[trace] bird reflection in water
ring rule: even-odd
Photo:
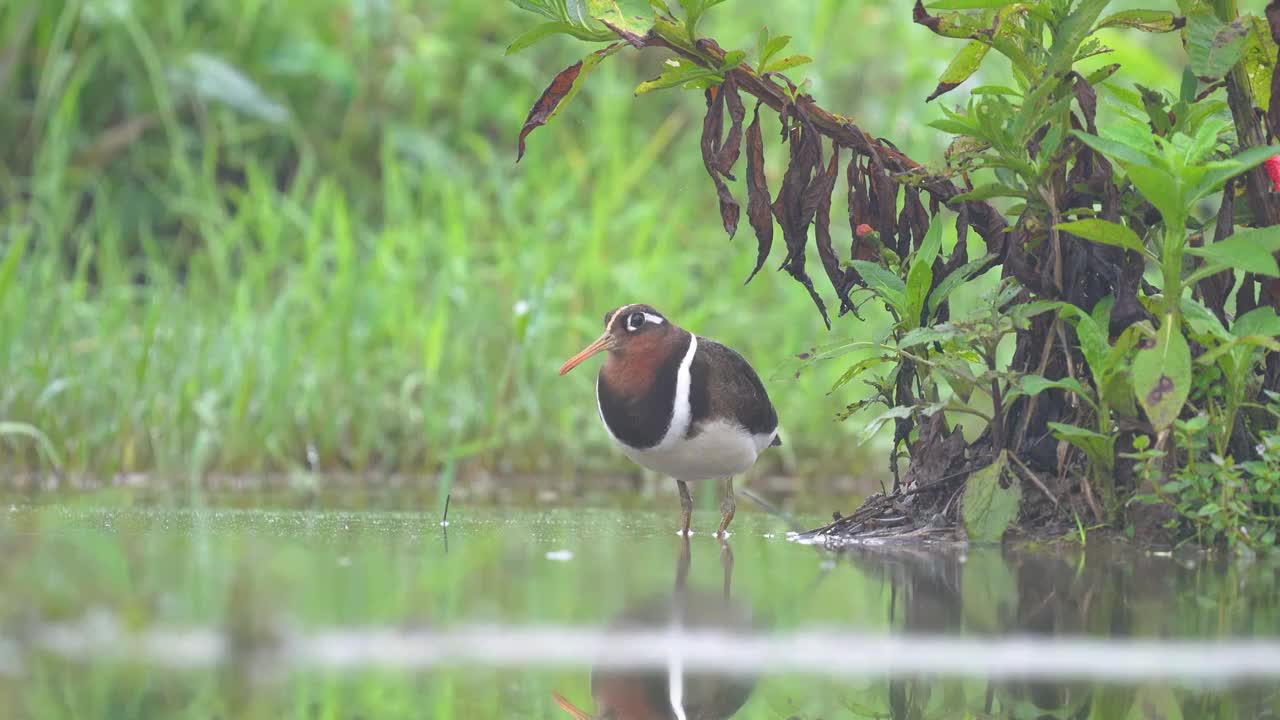
[[[631,671],[592,669],[590,686],[597,710],[594,716],[580,709],[558,693],[552,693],[560,707],[579,720],[726,720],[743,708],[755,685],[754,677],[684,673],[678,657],[672,657],[665,670]],[[752,626],[750,608],[731,599],[733,556],[727,541],[721,541],[720,559],[724,584],[720,594],[687,588],[690,563],[689,538],[684,536],[681,543],[673,593],[651,597],[631,605],[616,617],[614,628],[672,627],[678,629],[749,631]]]

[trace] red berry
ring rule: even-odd
[[[1263,163],[1265,169],[1273,185],[1273,191],[1280,192],[1280,155],[1273,155]]]
[[[873,228],[868,224],[862,223],[856,226],[856,235],[860,238],[873,231]],[[1280,156],[1275,156],[1270,160],[1276,160],[1279,165],[1280,163]],[[1277,175],[1272,175],[1273,181],[1276,179]],[[1279,168],[1276,172],[1280,172]]]

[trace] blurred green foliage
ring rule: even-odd
[[[657,58],[620,57],[600,68],[575,102],[515,165],[515,133],[553,68],[573,62],[576,49],[549,42],[510,58],[503,51],[529,21],[506,4],[393,0],[275,1],[49,0],[0,6],[0,183],[0,267],[18,268],[0,294],[0,418],[40,428],[71,471],[96,475],[149,470],[186,475],[305,468],[422,472],[453,465],[499,471],[592,472],[624,467],[597,427],[589,373],[559,381],[553,370],[596,331],[601,310],[638,299],[654,304],[688,328],[736,346],[761,370],[776,401],[787,440],[772,469],[797,473],[880,474],[882,463],[854,442],[859,428],[830,418],[865,391],[851,385],[834,398],[823,395],[840,370],[834,367],[792,379],[785,357],[831,339],[879,334],[889,319],[868,307],[865,324],[843,322],[829,336],[802,296],[771,272],[743,288],[753,253],[722,238],[713,193],[695,151],[700,99],[663,93],[630,101],[635,84],[660,72]],[[940,158],[944,139],[924,126],[939,113],[923,103],[951,49],[914,25],[903,2],[792,1],[707,14],[699,30],[747,46],[767,21],[785,17],[792,50],[816,59],[798,70],[827,103],[921,159]],[[1169,74],[1146,40],[1118,36],[1110,43],[1135,79]],[[4,465],[37,466],[43,456],[25,435],[0,437]]]

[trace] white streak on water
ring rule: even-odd
[[[839,629],[807,629],[751,635],[686,629],[612,630],[575,627],[474,625],[442,630],[406,630],[384,627],[320,629],[295,633],[282,628],[276,641],[259,646],[260,656],[235,654],[235,663],[260,657],[282,670],[350,670],[380,668],[420,671],[462,664],[509,668],[599,667],[620,670],[668,671],[675,660],[682,671],[733,674],[810,674],[830,676],[942,676],[1033,679],[1131,681],[1161,679],[1200,684],[1223,685],[1247,680],[1280,679],[1280,639],[1166,640],[1015,636],[996,638],[862,634]],[[98,613],[78,623],[29,626],[20,638],[0,638],[0,675],[20,675],[32,649],[78,663],[125,661],[178,670],[204,669],[233,661],[231,645],[221,629],[201,627],[162,627],[131,633],[110,617]]]

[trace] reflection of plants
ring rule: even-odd
[[[1259,279],[1280,276],[1280,207],[1258,165],[1274,154],[1259,116],[1280,123],[1280,98],[1269,97],[1278,50],[1262,18],[1237,13],[1234,3],[1180,0],[1177,13],[1147,9],[1106,13],[1109,0],[1051,0],[1041,3],[935,3],[949,10],[933,14],[917,1],[913,20],[941,37],[965,40],[929,100],[943,95],[974,75],[992,50],[1009,62],[1008,82],[975,87],[964,108],[948,109],[931,126],[955,136],[944,170],[934,175],[815,102],[771,64],[784,43],[762,36],[757,60],[696,35],[696,25],[711,3],[602,3],[596,21],[613,32],[612,45],[562,72],[531,111],[520,139],[547,120],[571,94],[588,62],[625,46],[665,48],[677,56],[663,75],[637,90],[668,87],[704,90],[708,101],[701,148],[726,231],[733,236],[741,211],[728,186],[744,135],[743,91],[779,113],[790,158],[777,196],[770,195],[761,164],[759,105],[746,135],[748,217],[757,236],[758,267],[770,253],[774,220],[784,232],[787,269],[826,315],[825,305],[803,267],[809,233],[844,314],[869,294],[893,318],[889,331],[878,341],[849,343],[801,358],[809,363],[869,349],[873,356],[852,361],[834,389],[867,375],[872,396],[849,406],[849,414],[879,403],[887,408],[868,424],[872,433],[893,420],[895,458],[904,451],[926,471],[908,475],[968,475],[966,496],[1017,498],[1048,497],[1056,509],[1075,487],[1048,488],[1043,477],[1076,475],[1084,501],[1099,521],[1114,522],[1134,489],[1115,480],[1129,474],[1116,455],[1132,441],[1170,459],[1170,468],[1203,466],[1206,452],[1258,463],[1267,427],[1252,407],[1261,389],[1280,390],[1280,367],[1260,372],[1280,345],[1280,287]],[[1182,34],[1189,65],[1176,92],[1117,83],[1122,66],[1083,62],[1109,52],[1102,34],[1115,29]],[[833,249],[830,213],[841,150],[846,150],[850,241],[847,261]],[[956,289],[995,267],[1002,271],[994,295],[968,316],[952,317],[951,297]],[[896,515],[916,502],[918,520],[954,508],[955,488],[921,499],[916,486],[888,505]],[[978,418],[983,428],[957,460],[945,440],[960,414]],[[1178,420],[1199,413],[1214,418],[1211,445],[1199,446]],[[943,204],[958,213],[956,242],[948,254],[943,239]],[[1220,491],[1238,480],[1224,461],[1209,481]],[[1005,486],[1006,469],[1043,492],[1021,494]],[[967,254],[969,228],[987,244],[984,257],[971,262]],[[1267,498],[1248,495],[1243,512],[1256,513]],[[1250,207],[1235,207],[1239,189]],[[1012,203],[998,211],[990,200]]]

